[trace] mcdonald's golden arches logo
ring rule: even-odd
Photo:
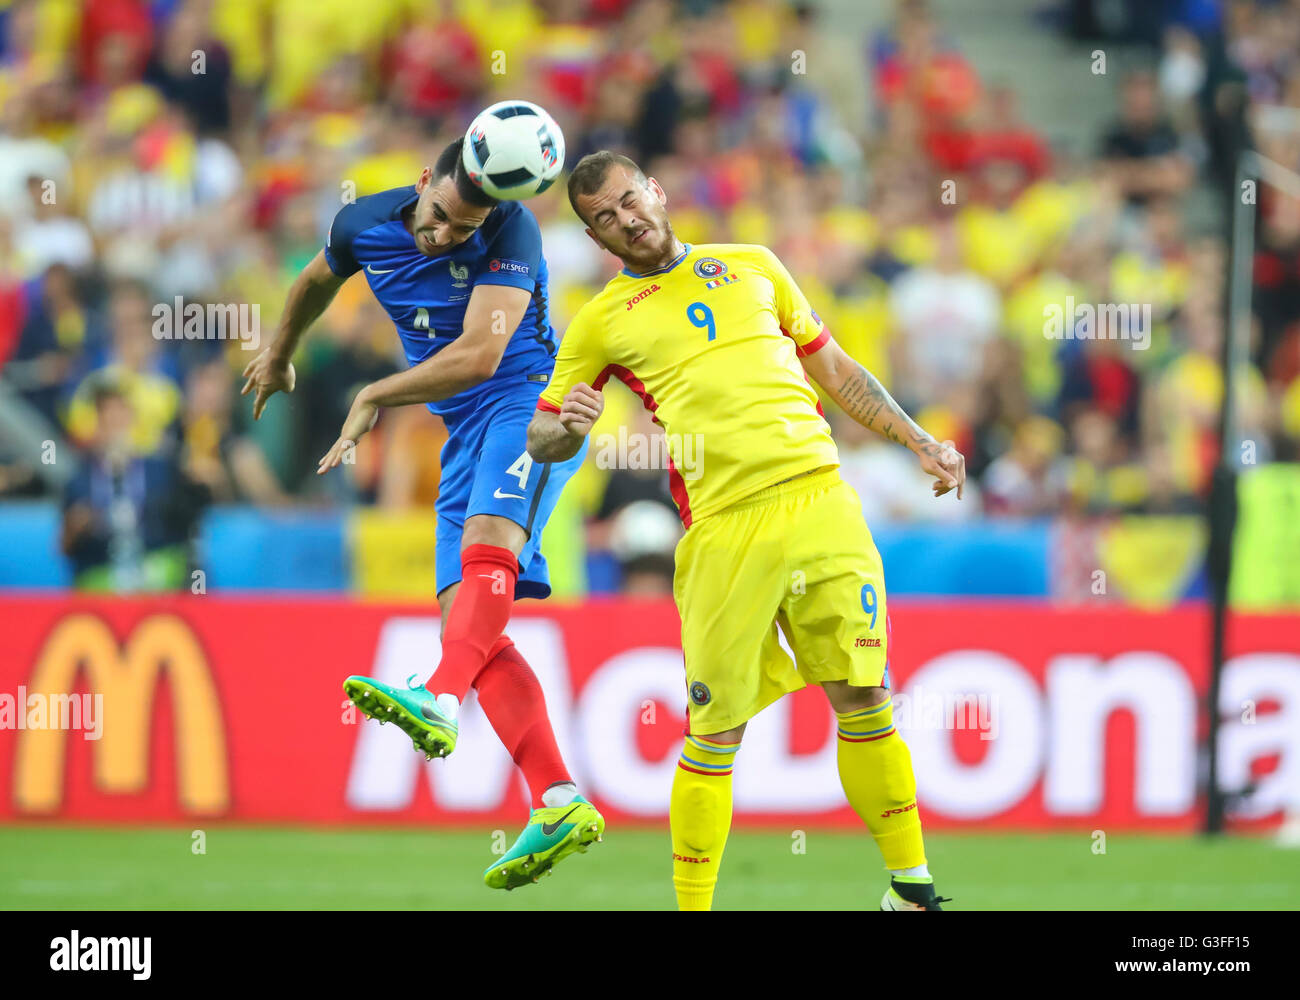
[[[95,615],[80,613],[63,618],[52,630],[39,654],[27,685],[28,691],[52,696],[72,693],[83,669],[92,692],[103,695],[103,738],[90,744],[94,749],[94,783],[98,790],[116,795],[142,792],[148,785],[149,748],[157,684],[166,671],[172,696],[179,803],[184,811],[196,814],[217,814],[229,808],[230,796],[224,726],[218,697],[203,650],[189,625],[174,614],[157,614],[140,621],[121,645],[105,622]],[[56,811],[62,803],[68,733],[55,728],[24,730],[20,735],[15,758],[14,805],[20,812],[43,813]]]

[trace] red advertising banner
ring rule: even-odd
[[[197,596],[134,600],[60,597],[0,597],[0,821],[177,821],[215,817],[247,822],[474,824],[518,821],[528,808],[524,783],[471,696],[464,709],[459,747],[448,760],[426,762],[399,730],[364,719],[346,701],[340,682],[354,672],[396,683],[428,676],[439,655],[438,619],[421,607],[323,600]],[[911,749],[926,823],[934,827],[1191,829],[1199,816],[1209,618],[1200,606],[1161,612],[1061,610],[1033,602],[891,602],[895,718]],[[581,788],[613,822],[663,821],[684,722],[685,691],[676,612],[671,603],[610,600],[575,605],[521,604],[509,632],[540,677],[560,745]],[[1221,693],[1221,773],[1225,788],[1253,790],[1234,809],[1238,823],[1265,824],[1300,806],[1300,616],[1236,616]],[[801,690],[751,721],[734,771],[736,823],[859,824],[844,802],[836,773],[833,717],[819,690]]]

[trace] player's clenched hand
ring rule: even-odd
[[[966,475],[964,457],[955,447],[953,441],[931,442],[920,447],[918,454],[922,467],[925,472],[936,477],[932,487],[936,498],[956,488],[958,500],[962,498]]]
[[[572,387],[563,400],[559,415],[560,424],[571,434],[577,436],[586,436],[603,411],[604,401],[603,393],[593,389],[585,383],[578,383]]]
[[[296,382],[296,372],[291,362],[276,359],[269,348],[259,353],[246,367],[242,374],[247,380],[241,391],[241,396],[246,395],[255,388],[256,392],[253,409],[253,416],[255,420],[259,419],[269,398],[277,391],[293,392]]]
[[[349,451],[355,447],[360,438],[372,428],[378,419],[379,406],[369,400],[366,389],[362,389],[357,395],[343,426],[340,437],[318,464],[317,474],[321,475],[345,461],[351,464],[351,460],[345,458]]]

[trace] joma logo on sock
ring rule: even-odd
[[[917,808],[916,802],[913,802],[905,807],[890,809],[881,813],[881,818],[887,818],[892,815],[901,814]]]
[[[711,858],[707,857],[699,858],[686,857],[673,852],[673,860],[691,863],[706,863],[711,861]]]

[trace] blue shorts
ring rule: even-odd
[[[438,594],[462,579],[461,547],[464,524],[467,518],[484,513],[507,518],[522,526],[529,536],[518,559],[520,569],[515,598],[546,598],[551,592],[547,563],[540,551],[542,531],[566,483],[581,465],[586,453],[586,441],[576,455],[562,463],[535,463],[526,452],[526,433],[544,385],[522,380],[481,401],[466,414],[444,414],[449,436],[441,452],[442,472],[437,502],[436,583]]]

